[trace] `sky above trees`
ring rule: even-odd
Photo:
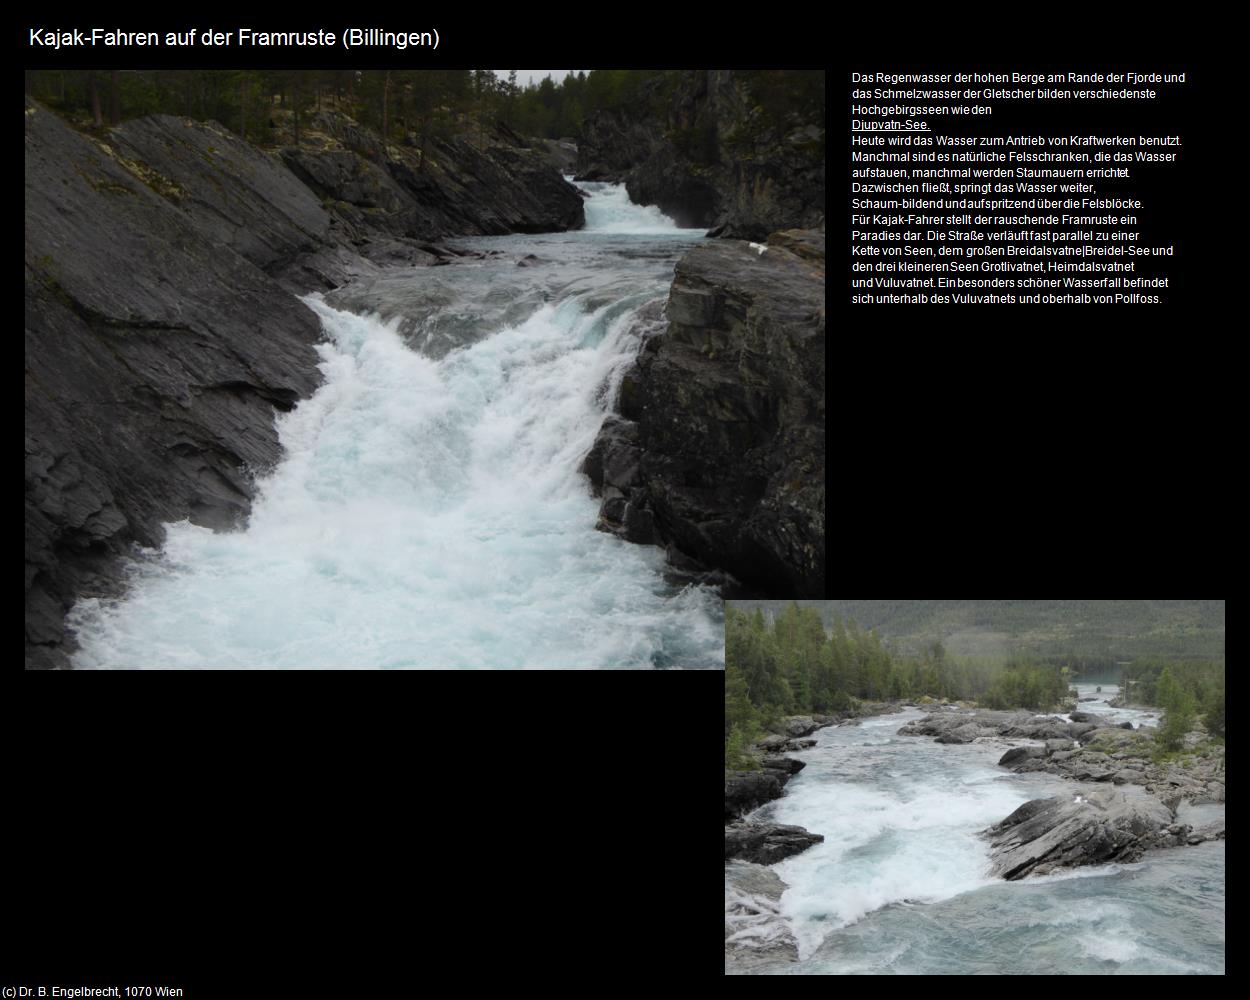
[[[531,83],[535,83],[550,75],[554,84],[559,84],[564,77],[576,70],[517,70],[517,81],[519,85],[526,86]],[[494,73],[501,79],[507,81],[510,70],[495,70]]]

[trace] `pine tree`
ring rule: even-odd
[[[1157,738],[1160,744],[1167,749],[1174,750],[1178,748],[1193,722],[1194,706],[1194,698],[1174,681],[1170,667],[1165,667],[1156,685],[1156,699],[1164,710],[1164,718]]]
[[[749,699],[746,681],[741,672],[735,665],[727,664],[725,675],[725,691],[726,739],[733,728],[737,728],[753,737],[758,730],[758,712]]]

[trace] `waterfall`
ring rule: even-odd
[[[324,383],[311,398],[276,419],[286,457],[260,479],[249,522],[241,531],[217,533],[184,521],[170,526],[164,547],[131,565],[129,592],[120,600],[84,599],[71,611],[70,622],[81,644],[75,667],[266,667],[571,668],[721,667],[724,659],[721,602],[712,589],[668,583],[662,549],[633,545],[594,529],[599,505],[578,468],[606,413],[623,372],[638,350],[641,312],[658,310],[670,278],[651,269],[626,275],[605,265],[602,284],[578,284],[519,322],[435,360],[411,349],[398,332],[399,320],[342,311],[311,295],[303,300],[320,318],[328,339],[319,348]],[[624,209],[617,186],[600,186],[587,211],[606,232],[640,232],[663,217],[651,209]],[[539,253],[586,256],[576,243],[552,237]],[[509,259],[500,273],[525,275]],[[503,237],[492,245],[512,247],[519,238]]]

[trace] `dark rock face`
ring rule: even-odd
[[[414,237],[562,230],[583,224],[582,199],[539,152],[502,126],[485,136],[431,141],[424,169],[420,149],[388,147],[342,115],[317,116],[322,147],[287,151],[282,157],[255,148],[215,124],[157,115],[124,123],[101,140],[78,133],[29,99],[25,107],[25,518],[26,666],[55,667],[67,664],[64,614],[79,596],[115,594],[119,566],[135,545],[160,546],[164,523],[184,519],[219,530],[239,526],[249,510],[253,478],[281,457],[273,416],[311,393],[320,380],[313,344],[323,336],[314,314],[290,295],[378,274],[375,263],[442,264],[448,253]],[[646,520],[632,517],[628,530],[645,540]]]
[[[640,541],[651,539],[731,574],[746,587],[776,597],[817,597],[824,593],[824,333],[823,234],[778,234],[763,254],[743,243],[723,242],[696,247],[679,261],[668,304],[668,330],[645,341],[637,363],[624,377],[618,403],[622,419],[607,420],[583,466],[604,501],[600,526]],[[787,246],[804,246],[803,255]]]
[[[575,173],[578,159],[578,147],[575,141],[569,138],[553,139],[537,138],[532,141],[535,148],[543,155],[547,162],[562,175],[571,175]]]
[[[505,126],[499,125],[479,135],[429,139],[424,157],[419,149],[392,147],[373,153],[387,172],[412,198],[419,209],[412,234],[428,239],[451,235],[501,235],[514,232],[548,232],[579,228],[584,224],[584,202],[577,189],[562,178],[544,154]]]
[[[781,771],[789,775],[793,775],[805,768],[806,763],[799,760],[778,755],[765,756],[761,762],[761,766],[766,770],[772,770]]]
[[[784,783],[790,776],[776,772],[759,771],[728,772],[725,781],[725,815],[727,823],[767,802],[781,797]]]
[[[725,826],[725,860],[735,858],[758,864],[771,864],[802,852],[814,844],[823,842],[824,836],[811,833],[802,827],[776,824],[754,824],[741,823]]]
[[[624,182],[633,202],[656,205],[683,226],[713,226],[712,235],[759,241],[780,228],[822,228],[824,220],[824,122],[795,120],[783,125],[768,119],[753,95],[751,82],[733,71],[682,71],[663,81],[652,81],[629,107],[594,113],[583,124],[583,136],[578,151],[577,179]]]
[[[315,194],[291,175],[280,159],[257,149],[213,122],[201,123],[164,114],[127,121],[109,134],[111,157],[186,217],[203,238],[229,248],[271,276],[281,279],[317,250],[326,252],[317,271],[297,276],[299,288],[328,287],[352,273],[352,253],[334,252],[334,221]]]
[[[267,468],[280,456],[273,408],[288,409],[318,383],[313,343],[322,336],[316,318],[257,267],[198,227],[193,213],[182,210],[172,179],[128,165],[29,100],[25,115],[26,630],[27,666],[63,665],[63,615],[79,594],[110,592],[113,568],[134,543],[156,547],[163,539],[162,523],[186,518],[217,529],[235,525],[247,514],[253,472]],[[273,209],[270,227],[246,248],[258,257],[280,258],[305,239],[298,217],[312,229],[326,222],[291,190],[286,213]],[[269,169],[262,154],[254,153],[258,173]]]
[[[1146,797],[1127,797],[1123,791],[1108,788],[1083,791],[1074,795],[1032,800],[987,831],[992,843],[992,873],[1010,881],[1071,867],[1109,862],[1137,860],[1148,847],[1172,846],[1180,841],[1168,829],[1172,822],[1171,812],[1160,802]]]

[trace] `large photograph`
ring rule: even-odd
[[[30,70],[25,77],[25,660],[27,668],[723,669],[725,598],[814,598],[824,594],[824,72],[792,70],[397,70]]]

